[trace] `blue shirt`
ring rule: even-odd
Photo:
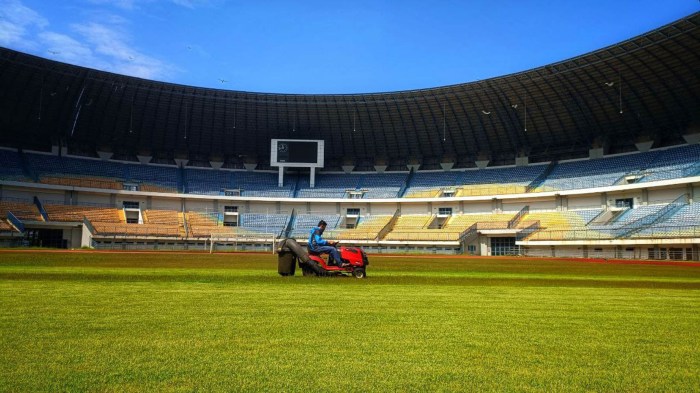
[[[326,240],[322,238],[321,231],[321,227],[315,227],[311,229],[309,238],[308,243],[308,248],[312,251],[316,251],[318,246],[323,246],[329,244]]]

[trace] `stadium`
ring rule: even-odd
[[[700,233],[700,13],[695,13],[630,39],[576,57],[521,72],[466,83],[422,89],[360,94],[282,94],[206,88],[138,78],[65,63],[0,46],[0,354],[0,391],[698,391],[699,383]],[[310,231],[322,219],[329,224],[323,237],[368,252],[367,279],[282,277],[276,272],[280,242],[291,239],[306,245]]]
[[[324,95],[263,94],[200,88],[137,79],[60,63],[2,49],[2,119],[0,188],[3,244],[130,249],[202,249],[213,242],[215,250],[271,250],[275,239],[286,237],[305,238],[309,227],[325,217],[332,237],[377,252],[416,252],[450,254],[550,256],[698,260],[699,226],[700,138],[697,13],[624,42],[562,62],[511,75],[470,83],[422,90],[368,94]],[[271,140],[323,140],[322,166],[271,164]]]

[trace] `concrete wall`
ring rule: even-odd
[[[601,206],[601,199],[600,195],[594,195],[590,196],[572,196],[568,197],[568,209],[571,210],[581,209],[600,208]]]
[[[667,203],[672,201],[679,197],[679,196],[687,193],[687,189],[680,189],[675,188],[671,189],[652,189],[648,190],[648,194],[649,204]]]
[[[484,202],[464,202],[464,209],[463,213],[492,213],[492,208],[491,201],[486,201]]]
[[[401,204],[401,214],[405,215],[412,214],[430,214],[431,212],[430,208],[429,208],[428,204]],[[393,210],[392,212],[388,214],[393,214]]]
[[[181,211],[181,200],[177,199],[172,199],[152,198],[151,203],[151,208],[161,210],[172,210]],[[187,206],[189,209],[189,200]],[[210,202],[210,206],[214,204]]]

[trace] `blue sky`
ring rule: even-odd
[[[419,89],[474,81],[521,71],[573,57],[635,36],[700,10],[698,0],[514,1],[411,1],[335,1],[114,0],[0,0],[0,45],[39,56],[116,73],[181,84],[235,90],[281,93],[358,93]]]

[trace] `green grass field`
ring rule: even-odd
[[[296,277],[278,277],[275,256],[264,254],[209,255],[205,254],[147,254],[0,252],[0,391],[238,391],[295,392],[320,391],[510,391],[685,392],[700,390],[700,267],[608,264],[529,259],[482,259],[385,257],[371,256],[367,279]]]

